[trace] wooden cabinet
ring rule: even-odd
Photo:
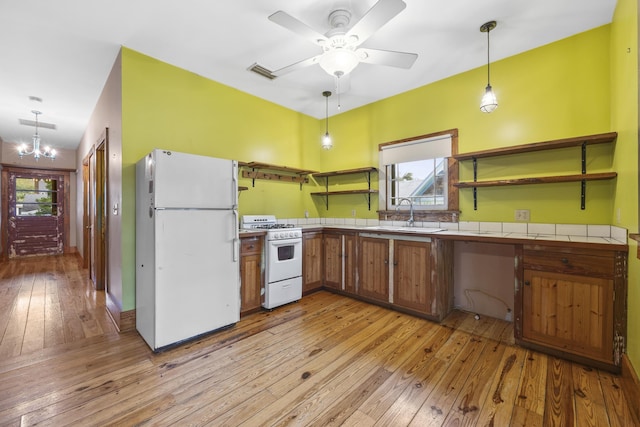
[[[363,297],[376,300],[383,302],[389,302],[389,240],[385,238],[367,237],[359,236],[358,253],[358,287],[357,294]]]
[[[240,260],[241,298],[241,315],[245,315],[254,312],[259,311],[261,307],[261,291],[263,284],[262,262],[263,242],[263,236],[241,237]]]
[[[622,252],[566,247],[548,247],[536,245],[523,245],[523,282],[521,288],[521,313],[517,313],[516,321],[521,320],[521,332],[515,336],[525,344],[533,344],[557,351],[561,355],[583,362],[594,361],[611,366],[619,366],[626,333],[626,253]]]
[[[325,232],[323,236],[324,256],[324,286],[334,289],[341,289],[342,279],[342,235],[338,233]]]
[[[357,294],[357,239],[355,233],[345,233],[343,236],[343,269],[344,273],[343,278],[344,291],[353,294]]]
[[[394,240],[393,281],[393,303],[402,307],[423,312],[431,315],[432,286],[431,281],[431,242],[408,241],[400,240]]]
[[[323,270],[323,236],[321,231],[315,231],[313,232],[303,232],[302,239],[303,262],[302,267],[303,289],[303,295],[322,288]]]
[[[356,294],[356,237],[355,233],[332,231],[325,231],[323,236],[324,258],[324,286],[333,289],[344,291],[352,294]]]
[[[441,321],[453,308],[452,294],[453,278],[453,241],[428,238],[424,240],[413,240],[393,239],[393,306],[417,314],[424,314],[435,320]]]

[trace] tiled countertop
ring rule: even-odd
[[[600,245],[627,247],[627,230],[623,228],[609,225],[561,224],[519,223],[480,222],[439,223],[435,222],[416,222],[413,227],[406,227],[405,222],[352,219],[308,219],[283,219],[278,222],[294,224],[308,231],[316,229],[348,229],[360,232],[383,233],[392,233],[429,235],[458,240],[489,241],[498,241],[503,240],[529,242],[529,241],[559,243],[582,243]]]

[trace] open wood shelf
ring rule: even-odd
[[[572,147],[578,146],[599,144],[612,142],[618,137],[616,132],[615,132],[554,140],[507,147],[457,154],[453,156],[456,160],[467,160],[516,154]]]
[[[377,194],[378,190],[371,189],[371,172],[377,172],[377,168],[373,167],[363,167],[361,168],[349,169],[317,173],[312,173],[315,178],[325,178],[325,192],[314,192],[310,195],[324,196],[326,209],[328,210],[329,206],[329,196],[336,195],[342,195],[363,194],[367,196],[368,209],[371,210],[371,194]],[[343,190],[329,191],[329,178],[337,176],[362,174],[363,173],[368,185],[368,189]]]
[[[379,190],[367,189],[363,189],[361,190],[348,190],[334,191],[316,192],[309,193],[312,195],[321,195],[325,196],[329,195],[333,195],[358,194],[377,194]]]
[[[617,172],[587,173],[586,168],[586,147],[590,145],[608,143],[613,143],[617,137],[617,132],[605,133],[533,143],[458,154],[452,156],[457,160],[461,161],[468,160],[473,160],[473,181],[464,181],[453,184],[458,188],[473,188],[473,194],[474,210],[477,210],[477,188],[503,186],[571,182],[581,182],[581,209],[585,210],[586,190],[586,182],[589,181],[613,179],[617,177]],[[544,176],[494,180],[477,180],[477,167],[477,159],[527,153],[564,148],[581,147],[581,174]]]
[[[605,173],[584,174],[555,176],[532,177],[513,179],[498,180],[476,181],[471,181],[459,182],[453,185],[459,188],[490,187],[499,186],[538,184],[551,183],[588,181],[612,179],[617,177],[617,172],[607,172]]]
[[[255,186],[255,179],[271,180],[287,182],[294,182],[299,183],[301,189],[303,183],[308,183],[308,175],[315,173],[315,171],[290,167],[257,162],[238,162],[239,166],[244,169],[242,172],[242,177],[252,179],[252,186]],[[273,171],[271,172],[263,172],[266,171]]]
[[[377,168],[373,167],[365,167],[361,168],[333,171],[329,172],[313,173],[313,176],[317,178],[332,177],[332,176],[347,175],[361,173],[377,172]]]

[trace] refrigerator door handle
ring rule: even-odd
[[[239,217],[238,212],[235,208],[233,211],[235,221],[234,222],[235,238],[234,236],[233,258],[233,262],[238,262],[239,250],[239,245],[240,241],[239,234]]]
[[[238,162],[234,160],[232,162],[232,190],[231,194],[233,195],[232,198],[232,205],[233,205],[235,209],[238,205],[238,172],[239,174],[238,166]]]

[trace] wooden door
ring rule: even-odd
[[[52,255],[64,253],[68,245],[66,241],[68,234],[68,214],[66,214],[68,199],[69,173],[63,171],[45,170],[21,168],[7,168],[3,173],[3,187],[6,191],[6,210],[2,216],[6,218],[7,230],[2,232],[6,239],[7,257],[41,255]]]
[[[344,253],[343,257],[344,263],[344,290],[355,295],[357,291],[357,240],[355,234],[344,234]]]
[[[342,239],[341,234],[325,233],[323,237],[324,255],[324,285],[331,288],[338,289],[342,289]]]
[[[91,151],[83,163],[84,201],[84,213],[83,217],[84,225],[84,232],[83,241],[85,245],[83,253],[86,265],[88,260],[88,266],[89,276],[93,283],[95,288],[99,290],[106,289],[108,282],[107,276],[108,254],[108,199],[107,195],[108,179],[108,158],[107,154],[108,138],[108,128],[94,150]]]
[[[602,278],[571,275],[552,272],[525,270],[523,292],[523,323],[522,335],[524,340],[535,342],[564,351],[611,363],[613,359],[613,280]]]
[[[303,280],[303,293],[307,293],[322,287],[322,282],[323,246],[322,233],[320,232],[305,232],[303,235],[303,268],[302,272]]]
[[[394,240],[394,304],[425,313],[431,314],[432,287],[431,282],[431,242],[422,242]]]
[[[382,238],[359,237],[358,263],[359,267],[358,272],[358,294],[364,297],[375,299],[384,302],[389,302],[389,240]]]

